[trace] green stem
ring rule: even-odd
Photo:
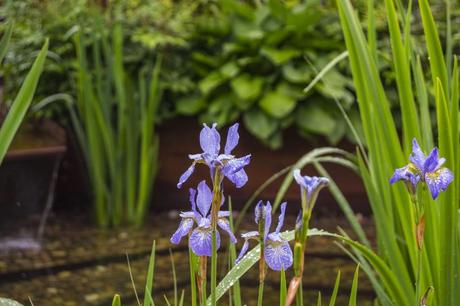
[[[215,306],[217,300],[216,296],[217,278],[217,237],[216,239],[218,213],[220,209],[222,196],[221,191],[221,170],[218,166],[215,170],[213,182],[213,196],[211,210],[211,219],[212,237],[211,272],[211,305]]]
[[[421,277],[421,268],[422,270],[421,263],[422,249],[417,249],[417,265],[416,284],[415,305],[416,306],[420,306],[420,291],[421,283],[420,285]]]
[[[189,261],[190,275],[191,295],[191,304],[192,306],[196,306],[196,281],[195,268],[195,264],[194,255],[191,249],[189,247]]]
[[[212,247],[211,268],[211,304],[212,306],[216,305],[216,289],[217,269],[217,257],[216,236],[216,231],[214,228],[212,231]]]
[[[259,283],[258,298],[258,304],[256,305],[261,306],[263,305],[263,297],[264,285],[264,281],[260,281]]]
[[[201,304],[202,306],[206,306],[207,293],[206,292],[206,277],[207,257],[205,256],[201,256],[200,259],[200,278],[201,298]]]

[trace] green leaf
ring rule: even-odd
[[[356,268],[353,279],[352,286],[349,299],[349,306],[356,306],[357,302],[357,296],[358,284],[359,268],[359,264]]]
[[[295,49],[277,49],[268,47],[264,47],[260,52],[262,56],[263,55],[267,57],[274,65],[280,65],[300,55],[300,51]]]
[[[231,80],[231,86],[234,92],[235,92],[239,99],[246,101],[252,101],[259,97],[261,93],[264,82],[264,79],[261,77],[253,77],[249,74],[243,74]],[[251,104],[243,102],[238,104],[237,104],[241,109],[246,110]]]
[[[198,83],[198,86],[201,92],[206,95],[208,94],[214,89],[223,83],[226,79],[219,70],[217,70],[210,73],[203,79]]]
[[[154,303],[152,303],[151,298],[149,300],[149,296],[150,298],[152,294],[154,275],[155,259],[155,255],[156,243],[157,242],[153,241],[150,258],[149,259],[149,263],[147,273],[144,298],[143,306],[154,306]]]
[[[304,103],[298,110],[296,113],[296,120],[297,126],[306,132],[319,134],[323,135],[327,135],[331,134],[334,130],[336,126],[336,122],[332,115],[317,105],[310,103]]]
[[[276,118],[282,118],[289,114],[295,107],[297,102],[294,98],[282,93],[279,91],[271,91],[266,93],[263,98],[259,102],[259,106],[267,113]]]
[[[181,98],[177,100],[175,105],[177,113],[184,115],[195,115],[202,111],[206,106],[205,100],[201,97],[191,95],[193,96],[186,96]]]
[[[3,159],[25,115],[34,95],[47,55],[49,43],[47,39],[42,48],[24,81],[0,129],[0,164]]]
[[[115,294],[113,298],[112,305],[113,306],[121,306],[121,300],[120,295],[116,294]],[[2,305],[1,302],[0,305]]]
[[[307,94],[324,76],[333,68],[340,62],[348,57],[348,51],[344,51],[328,63],[316,76],[304,90],[304,93]]]
[[[9,43],[12,35],[13,29],[13,22],[10,22],[0,41],[0,65],[2,61],[7,52]]]
[[[245,126],[251,134],[261,139],[266,140],[276,131],[278,127],[277,121],[267,115],[263,112],[257,109],[253,109],[243,114],[243,119]]]
[[[341,274],[340,269],[337,274],[337,275],[333,291],[330,299],[329,306],[335,306],[336,300],[338,293],[340,282],[340,278]]]

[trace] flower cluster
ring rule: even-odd
[[[272,208],[269,201],[265,206],[260,200],[255,209],[255,221],[258,225],[263,219],[264,223],[264,228],[263,233],[256,231],[251,231],[241,235],[245,240],[244,244],[236,261],[239,262],[249,248],[249,240],[252,239],[259,240],[262,233],[265,246],[263,252],[264,259],[269,267],[273,270],[278,271],[285,270],[292,266],[293,262],[293,254],[288,242],[288,241],[281,236],[280,232],[284,222],[286,203],[281,204],[281,211],[275,231],[270,233]]]
[[[194,172],[196,164],[200,163],[208,166],[211,172],[211,179],[214,179],[214,174],[217,167],[220,167],[223,175],[229,179],[238,189],[244,186],[248,180],[248,177],[244,169],[250,162],[251,155],[247,155],[238,159],[233,155],[230,154],[237,145],[239,141],[238,127],[238,123],[237,123],[230,127],[227,134],[227,138],[224,150],[224,154],[220,154],[220,146],[221,138],[219,133],[216,128],[215,122],[210,129],[205,123],[204,126],[200,133],[200,145],[203,152],[201,153],[189,155],[189,158],[193,161],[190,167],[183,173],[176,187],[181,188],[182,186]]]
[[[192,209],[191,211],[183,212],[179,215],[182,219],[178,228],[171,238],[171,242],[175,244],[179,244],[182,238],[190,233],[189,242],[189,246],[196,255],[201,256],[211,256],[212,231],[211,224],[210,211],[212,200],[212,193],[205,181],[201,181],[198,186],[198,192],[192,188],[190,190],[190,201]],[[232,243],[236,243],[236,239],[230,227],[228,219],[230,212],[228,211],[219,211],[218,216],[217,225],[228,234]],[[220,246],[220,236],[217,231],[216,236],[217,250]],[[193,230],[193,228],[196,223],[196,226]]]
[[[428,156],[425,155],[421,149],[415,137],[412,142],[413,147],[412,152],[409,158],[410,162],[409,164],[401,168],[396,169],[389,182],[392,184],[398,181],[404,181],[408,187],[409,191],[414,194],[419,183],[425,183],[429,190],[433,199],[435,199],[439,196],[440,192],[445,191],[454,178],[453,174],[450,170],[443,166],[446,160],[439,156],[438,148],[434,147]]]

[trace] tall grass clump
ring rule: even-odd
[[[460,285],[458,277],[460,271],[458,219],[460,181],[451,177],[444,178],[444,172],[455,175],[459,173],[459,85],[457,60],[452,55],[452,37],[448,36],[444,52],[428,0],[419,0],[415,8],[410,0],[405,8],[400,1],[384,0],[390,36],[392,67],[395,75],[402,123],[401,134],[397,129],[378,69],[381,59],[372,38],[376,36],[373,22],[368,22],[367,39],[360,21],[350,0],[336,0],[344,35],[364,132],[364,140],[368,150],[358,150],[358,163],[374,216],[377,235],[377,253],[372,251],[362,239],[362,244],[352,243],[359,262],[374,269],[367,269],[382,305],[454,305],[460,301]],[[411,35],[411,21],[415,13],[420,14],[422,22],[428,58],[421,58],[414,47]],[[395,176],[406,170],[398,179],[406,181],[406,185],[398,183],[390,186],[389,180],[396,168]],[[437,128],[432,128],[429,105],[435,105]],[[427,163],[435,160],[437,164],[420,171],[418,157]],[[431,71],[431,81],[424,80],[425,70]],[[373,1],[369,1],[369,13],[373,12]],[[436,146],[425,160],[424,153]],[[400,168],[408,163],[409,154],[411,161],[407,167]],[[450,12],[447,8],[447,21]]]
[[[122,223],[136,225],[142,224],[151,196],[151,191],[157,168],[158,138],[155,132],[155,116],[160,98],[159,75],[161,59],[157,58],[150,61],[138,71],[126,71],[123,60],[122,22],[115,21],[109,29],[100,24],[97,31],[86,33],[83,28],[76,32],[74,38],[77,57],[77,102],[72,110],[74,127],[84,154],[90,178],[97,223],[103,226],[114,226]]]

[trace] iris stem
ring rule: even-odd
[[[190,275],[191,295],[191,304],[192,306],[196,306],[196,270],[195,272],[196,265],[196,261],[194,260],[195,256],[192,251],[190,247],[189,250],[189,261]]]
[[[261,306],[263,305],[263,297],[264,285],[264,281],[260,281],[259,283],[258,298],[258,304],[256,305]]]
[[[212,239],[211,266],[211,304],[212,306],[216,305],[217,268],[217,227],[218,213],[220,209],[222,202],[222,197],[221,188],[222,176],[220,167],[216,167],[214,171],[213,184],[213,196],[211,210],[211,217]]]
[[[416,221],[415,234],[416,246],[417,250],[416,257],[416,272],[415,293],[415,305],[418,306],[420,305],[421,293],[421,287],[422,261],[424,229],[424,209],[423,204],[419,201],[416,192],[410,197],[415,207],[415,215]]]
[[[200,299],[200,304],[204,306],[206,305],[207,294],[206,293],[206,283],[207,263],[207,257],[205,256],[200,256],[200,270],[199,277]]]
[[[265,242],[265,215],[263,214],[270,213],[264,210],[260,213],[261,218],[259,220],[259,241],[260,249],[259,272],[259,281],[258,302],[258,306],[262,306],[263,304],[263,297],[264,285],[266,270],[265,260],[264,256]]]

